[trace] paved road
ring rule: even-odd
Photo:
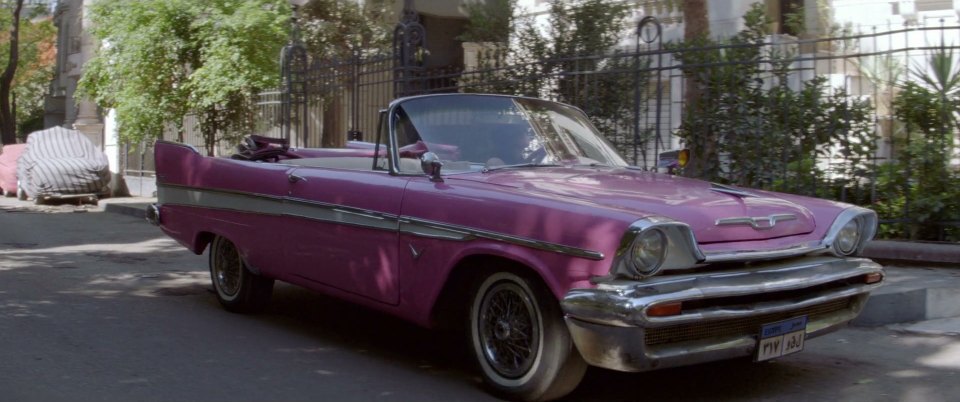
[[[97,211],[75,212],[71,206],[38,211],[6,198],[0,201],[0,401],[212,401],[387,400],[410,401],[489,400],[457,340],[443,334],[430,332],[391,318],[289,286],[279,286],[272,306],[264,315],[244,316],[223,312],[210,292],[204,256],[194,256],[139,219]],[[729,362],[643,374],[627,374],[593,369],[569,400],[587,400],[862,401],[955,401],[960,392],[960,337],[922,337],[880,329],[852,328],[809,342],[804,352],[772,363]]]

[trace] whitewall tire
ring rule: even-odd
[[[212,283],[219,302],[227,311],[242,313],[250,313],[259,311],[266,307],[272,295],[274,280],[257,275],[251,272],[234,244],[228,239],[219,236],[210,244],[209,264]]]
[[[470,340],[476,361],[486,384],[496,392],[509,399],[529,401],[549,400],[561,397],[575,389],[585,373],[587,365],[574,347],[557,301],[539,280],[526,278],[510,272],[498,272],[484,278],[475,289],[469,313]]]

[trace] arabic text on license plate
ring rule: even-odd
[[[803,316],[769,324],[763,325],[760,332],[756,361],[763,361],[799,352],[803,349],[805,332],[807,321],[807,316]]]

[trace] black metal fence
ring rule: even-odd
[[[651,19],[642,20],[630,45],[609,52],[545,60],[523,60],[503,47],[477,46],[462,65],[426,68],[428,53],[422,48],[427,33],[413,15],[407,15],[396,28],[393,48],[382,52],[358,49],[342,59],[314,59],[296,44],[285,49],[283,88],[257,95],[257,134],[288,137],[293,145],[307,147],[337,146],[349,139],[372,140],[377,128],[379,110],[399,96],[445,92],[480,92],[520,94],[562,101],[582,108],[630,163],[652,170],[671,162],[659,158],[664,152],[687,147],[702,151],[693,155],[716,163],[699,164],[700,176],[717,181],[834,199],[872,207],[880,213],[884,236],[955,241],[960,236],[960,197],[960,159],[957,155],[956,124],[940,128],[941,149],[929,146],[934,133],[896,112],[907,81],[924,84],[920,74],[929,71],[932,56],[953,52],[954,69],[960,54],[960,27],[944,25],[864,32],[803,41],[787,36],[766,36],[759,42],[690,47],[662,42],[659,23]],[[125,169],[134,174],[153,171],[150,149],[135,147],[127,149]],[[186,142],[202,147],[203,141],[188,121]],[[947,115],[959,116],[956,92]],[[219,152],[228,152],[234,143],[224,144]],[[930,185],[930,176],[943,179]]]
[[[921,80],[917,74],[928,69],[932,54],[958,51],[959,26],[913,27],[801,41],[788,36],[767,36],[759,42],[692,47],[662,43],[659,23],[647,18],[639,25],[632,45],[606,53],[525,62],[505,48],[480,46],[475,54],[464,54],[465,65],[424,68],[423,33],[414,20],[399,24],[393,52],[367,54],[359,49],[343,60],[306,60],[288,67],[288,79],[280,97],[290,103],[264,103],[264,112],[275,131],[279,120],[294,143],[303,146],[334,146],[348,139],[371,139],[376,130],[377,112],[397,96],[442,92],[483,92],[527,95],[562,101],[584,109],[608,138],[631,163],[651,170],[668,163],[657,158],[665,151],[688,147],[703,151],[693,157],[710,158],[714,164],[701,164],[700,176],[722,182],[830,198],[879,208],[889,235],[901,237],[950,238],[960,219],[960,204],[931,211],[910,187],[918,179],[898,180],[897,175],[910,175],[910,164],[897,165],[903,157],[932,159],[909,149],[927,137],[896,116],[895,104],[904,82]],[[956,173],[958,162],[951,145],[942,172],[948,175]],[[917,225],[933,227],[932,233],[918,235]],[[952,142],[957,127],[952,126],[949,133]],[[705,138],[714,144],[696,143]]]

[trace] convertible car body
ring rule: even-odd
[[[558,398],[575,388],[588,364],[623,371],[643,371],[741,357],[769,360],[802,350],[805,340],[836,329],[858,316],[870,292],[883,282],[883,267],[857,255],[876,230],[876,216],[871,210],[824,200],[738,188],[645,171],[628,166],[577,108],[536,98],[451,93],[394,100],[383,113],[376,141],[340,149],[293,149],[283,142],[253,137],[234,158],[205,157],[187,145],[165,142],[157,143],[158,203],[148,210],[149,219],[195,254],[209,249],[210,271],[218,299],[230,311],[252,311],[264,306],[275,280],[285,281],[383,310],[425,326],[452,325],[466,329],[482,377],[493,390],[512,399],[535,400]]]

